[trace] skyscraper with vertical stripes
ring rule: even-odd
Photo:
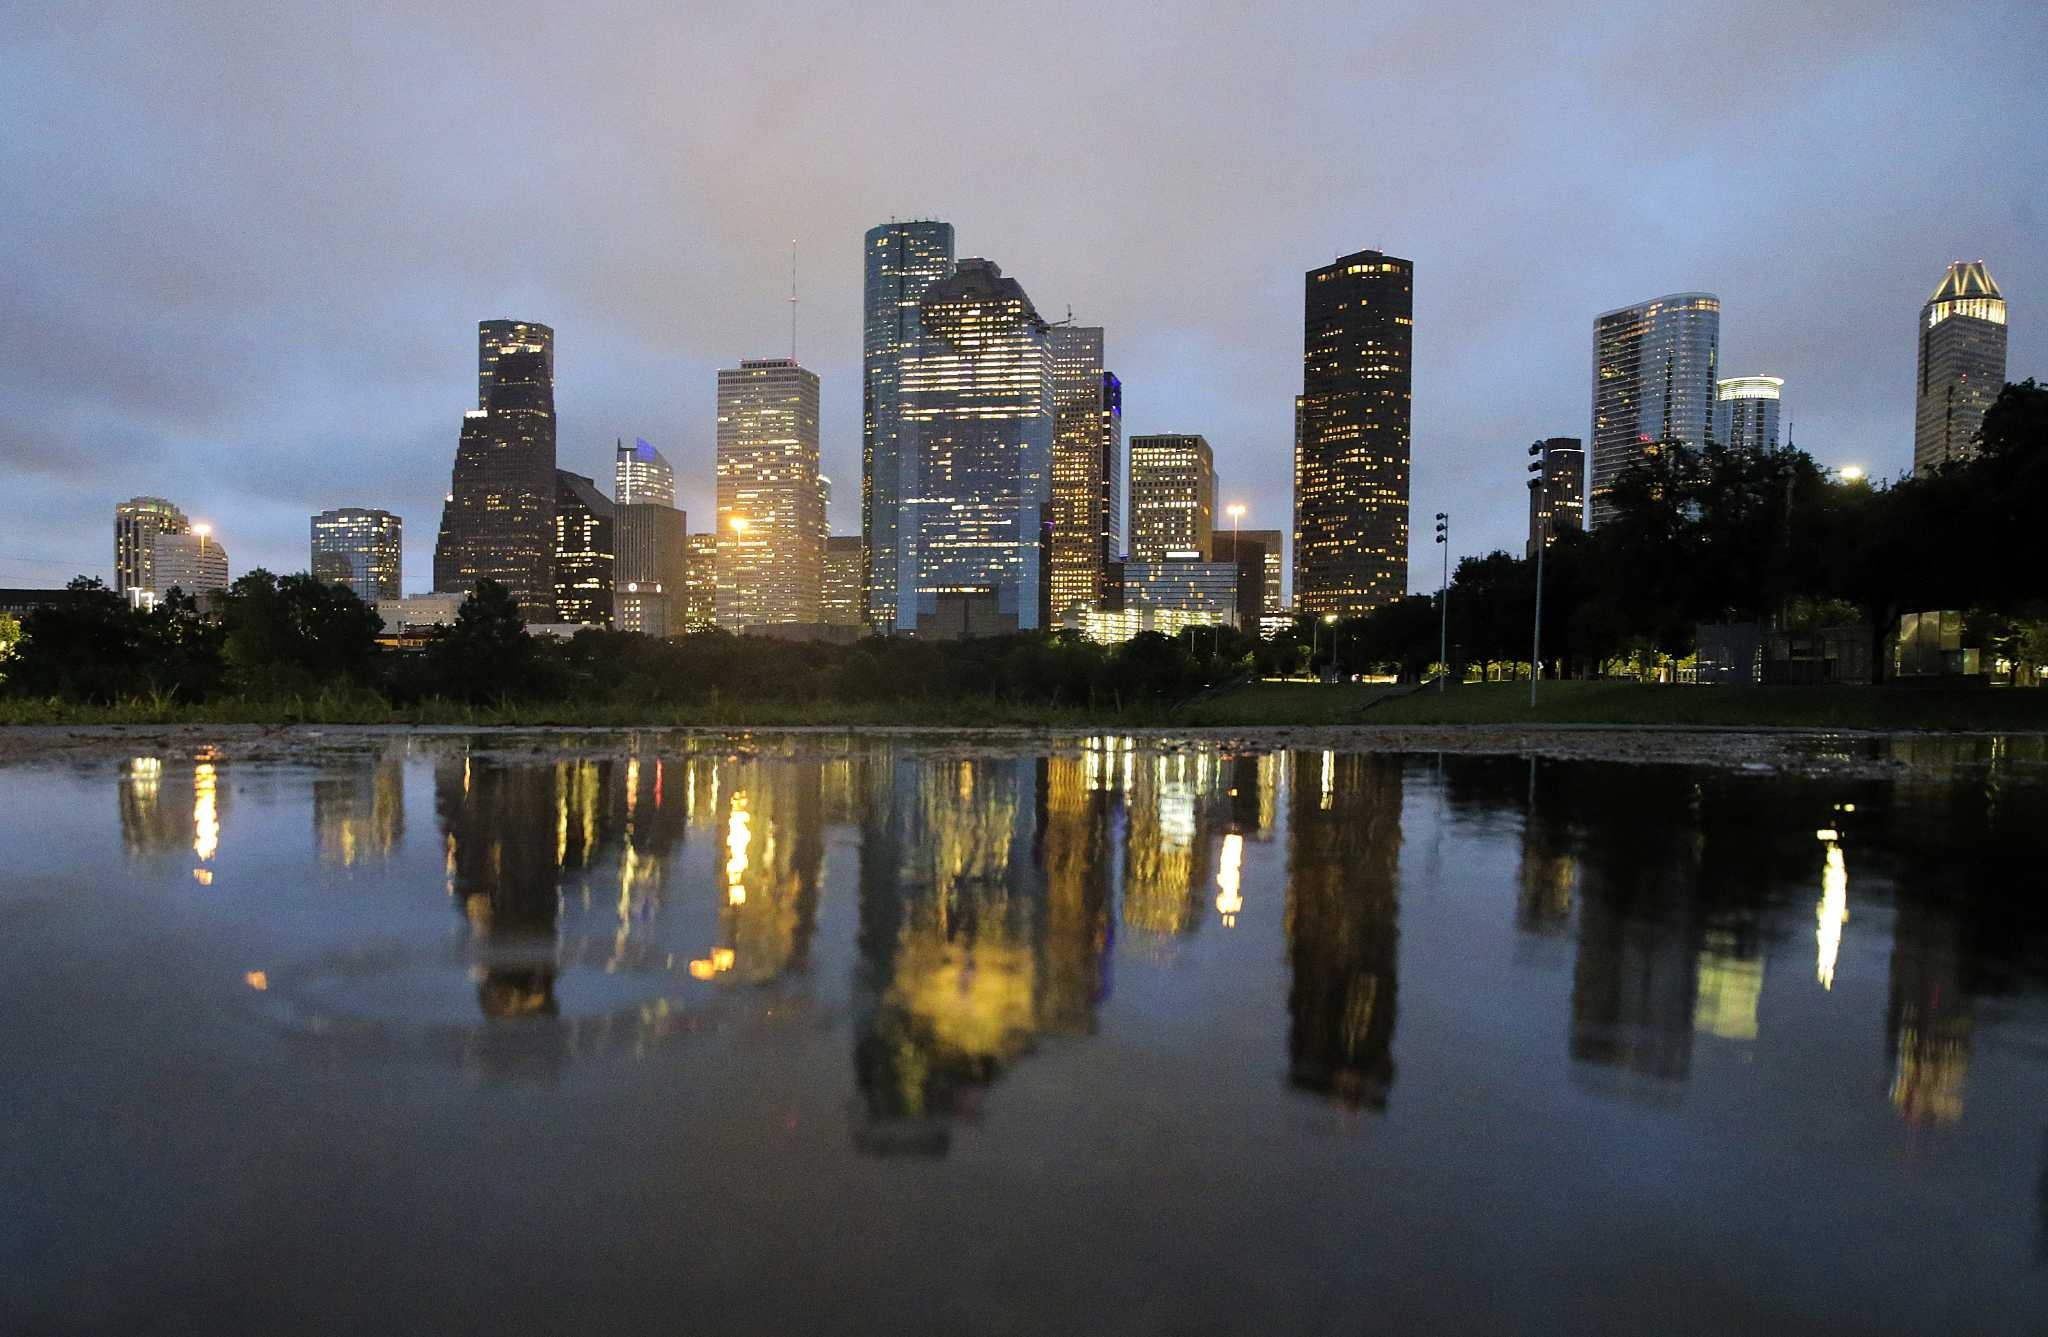
[[[916,350],[921,340],[920,303],[928,286],[953,272],[954,232],[951,224],[930,219],[885,223],[868,231],[864,237],[862,526],[867,558],[865,590],[869,622],[879,630],[888,630],[896,620],[899,586],[916,578],[906,567],[900,536],[905,498],[917,491],[916,462],[904,435],[900,367],[902,359]]]

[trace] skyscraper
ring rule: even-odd
[[[636,438],[635,446],[628,448],[621,442],[615,446],[615,480],[614,501],[620,506],[649,503],[670,507],[675,505],[673,469],[660,451],[643,439]]]
[[[614,611],[614,506],[597,491],[591,478],[557,469],[554,515],[555,622],[610,626]]]
[[[1260,566],[1257,599],[1246,601],[1246,619],[1239,624],[1250,630],[1257,630],[1261,619],[1277,616],[1282,608],[1283,537],[1281,531],[1265,529],[1233,529],[1216,529],[1211,539],[1210,556],[1214,561],[1250,562],[1256,557]]]
[[[743,360],[740,366],[717,373],[716,475],[718,530],[716,617],[719,624],[735,632],[754,625],[816,622],[823,559],[818,427],[819,383],[817,375],[787,358]]]
[[[1403,596],[1406,588],[1410,451],[1413,262],[1369,250],[1345,256],[1305,276],[1303,392],[1296,404],[1294,579],[1296,607],[1310,614],[1358,615]]]
[[[613,572],[616,627],[657,636],[670,635],[683,629],[688,575],[687,516],[671,505],[648,501],[615,505],[613,526],[615,558]]]
[[[1052,457],[1050,579],[1051,606],[1058,617],[1100,604],[1108,591],[1110,565],[1119,554],[1113,545],[1119,525],[1110,510],[1119,493],[1114,481],[1121,437],[1120,383],[1103,368],[1103,328],[1066,324],[1052,326],[1048,334],[1053,364],[1055,428]]]
[[[895,627],[914,628],[920,612],[934,612],[936,595],[970,592],[992,595],[999,616],[1023,631],[1040,628],[1050,593],[1044,577],[1054,413],[1052,359],[1047,328],[1022,287],[987,259],[962,259],[949,276],[926,287],[918,315],[922,336],[914,352],[900,359],[901,438],[913,444],[916,490],[905,494],[904,519],[897,532],[899,574]]]
[[[864,593],[865,559],[862,539],[857,535],[827,537],[819,611],[819,622],[829,625],[862,626],[867,619]]]
[[[346,507],[324,511],[310,518],[311,549],[310,570],[315,578],[348,587],[365,604],[402,598],[402,519],[386,510]]]
[[[1211,448],[1203,436],[1191,434],[1134,435],[1130,442],[1130,558],[1151,561],[1173,553],[1208,554],[1214,529],[1215,475]]]
[[[1766,375],[1719,379],[1714,410],[1712,439],[1720,445],[1752,451],[1773,451],[1779,447],[1783,379]]]
[[[1600,314],[1595,321],[1592,436],[1592,524],[1596,527],[1612,517],[1611,488],[1629,466],[1647,457],[1659,443],[1679,443],[1698,449],[1708,441],[1715,404],[1720,303],[1715,295],[1695,292],[1672,294]]]
[[[686,542],[687,555],[683,602],[681,606],[682,624],[680,628],[672,624],[669,631],[696,631],[712,626],[715,620],[717,579],[716,575],[718,536],[714,533],[689,533]]]
[[[1984,413],[2002,390],[2006,375],[2007,305],[1983,262],[1951,262],[1941,283],[1922,310],[1920,324],[1914,458],[1915,470],[1974,457]]]
[[[1548,438],[1535,443],[1533,450],[1539,467],[1529,480],[1530,504],[1528,537],[1525,546],[1525,556],[1535,557],[1540,535],[1547,544],[1554,544],[1561,529],[1582,529],[1584,524],[1584,483],[1585,455],[1580,438]]]
[[[180,534],[190,530],[190,522],[179,508],[166,499],[145,496],[133,498],[117,506],[115,530],[116,549],[115,566],[115,590],[133,599],[133,591],[149,592],[155,589],[153,573],[154,538],[160,534]]]
[[[928,286],[953,271],[954,232],[951,224],[932,220],[887,223],[869,230],[864,237],[863,436],[862,527],[867,555],[866,596],[870,623],[884,631],[895,623],[899,586],[907,582],[898,543],[904,500],[916,492],[915,462],[903,432],[900,361],[917,350],[921,339],[920,303]]]
[[[526,622],[554,622],[556,595],[553,569],[556,436],[553,387],[553,334],[546,326],[489,320],[480,326],[480,344],[488,350],[479,369],[484,406],[466,411],[435,553],[434,582],[436,591],[466,594],[480,579],[493,579],[508,588]]]

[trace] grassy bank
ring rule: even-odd
[[[1526,684],[1467,685],[1442,693],[1380,686],[1260,682],[1178,707],[1147,705],[1121,710],[1058,708],[991,697],[925,702],[787,702],[711,699],[673,707],[576,700],[475,705],[435,699],[399,708],[372,694],[333,692],[280,699],[229,698],[192,705],[159,698],[99,706],[0,698],[0,725],[209,724],[378,724],[458,726],[704,727],[885,726],[1084,728],[1168,726],[1271,727],[1351,724],[1510,726],[1533,724],[1600,724],[1815,729],[2048,731],[2048,690],[1947,691],[1846,688],[1695,688],[1616,682],[1544,683],[1532,712]]]

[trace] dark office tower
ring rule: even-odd
[[[1403,596],[1406,586],[1411,438],[1412,261],[1363,250],[1306,274],[1303,389],[1296,411],[1294,585],[1297,608],[1312,615],[1363,613]]]
[[[954,230],[951,224],[928,219],[884,224],[868,231],[864,240],[863,438],[862,523],[867,552],[866,598],[869,622],[881,631],[895,625],[899,585],[905,578],[899,541],[904,501],[916,491],[915,463],[904,435],[899,368],[902,358],[915,353],[921,338],[920,304],[927,287],[953,271]]]
[[[1609,492],[1622,473],[1666,442],[1701,448],[1709,440],[1716,400],[1720,301],[1708,293],[1677,293],[1604,313],[1595,320],[1591,481],[1593,527],[1613,518]]]
[[[1549,438],[1534,444],[1535,462],[1541,466],[1530,478],[1529,533],[1524,555],[1534,558],[1540,534],[1552,545],[1563,529],[1582,529],[1584,524],[1584,483],[1585,455],[1580,438]]]
[[[554,536],[556,429],[553,395],[552,333],[543,326],[518,325],[520,342],[500,343],[484,371],[489,397],[482,408],[466,412],[435,554],[435,591],[467,594],[479,580],[492,579],[510,590],[526,622],[543,623],[555,621]],[[485,322],[485,331],[511,322]]]
[[[1231,528],[1213,531],[1208,557],[1211,562],[1232,562],[1240,565],[1239,627],[1258,631],[1262,619],[1278,615],[1281,608],[1281,568],[1283,540],[1279,531]]]
[[[1105,546],[1114,524],[1106,510],[1113,497],[1105,469],[1113,466],[1118,446],[1107,434],[1121,431],[1120,386],[1103,368],[1103,329],[1070,325],[1054,325],[1049,333],[1053,363],[1055,430],[1052,456],[1050,598],[1055,617],[1064,620],[1076,617],[1081,610],[1100,606],[1106,594],[1110,562],[1116,555]],[[1119,396],[1113,412],[1108,396],[1113,389]]]
[[[921,616],[937,616],[942,597],[992,601],[993,616],[1013,630],[1039,630],[1048,592],[1044,582],[1044,529],[1049,505],[1053,421],[1053,378],[1047,326],[1020,285],[987,259],[962,259],[950,276],[926,288],[919,316],[921,340],[900,362],[902,438],[914,446],[916,489],[904,495],[904,522],[897,536],[900,573],[895,627],[911,630]]]
[[[1289,1081],[1293,1086],[1325,1094],[1349,1106],[1384,1110],[1394,1079],[1392,1043],[1395,1031],[1398,976],[1399,861],[1403,784],[1399,757],[1303,751],[1291,753],[1285,924],[1290,972]]]
[[[1103,424],[1101,440],[1103,448],[1102,487],[1102,524],[1101,544],[1106,571],[1124,555],[1124,468],[1123,461],[1122,388],[1120,380],[1114,373],[1105,371],[1103,375],[1102,412]]]
[[[680,632],[684,626],[688,565],[686,513],[671,506],[655,502],[615,503],[614,531],[615,559],[613,571],[615,627],[661,637]]]
[[[508,320],[488,320],[479,323],[479,385],[478,408],[489,407],[489,393],[498,360],[503,352],[513,350],[539,351],[544,357],[547,381],[552,395],[554,365],[553,332],[550,327],[534,323]]]
[[[610,625],[613,615],[615,537],[613,504],[596,491],[593,479],[557,469],[554,526],[555,620],[562,623]]]
[[[1951,262],[1941,284],[1923,308],[1920,321],[1914,459],[1915,471],[1975,456],[1983,415],[2004,387],[2006,367],[2007,305],[1983,262]]]

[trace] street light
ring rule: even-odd
[[[1864,481],[1867,475],[1864,466],[1852,465],[1841,466],[1837,471],[1839,478],[1845,482],[1857,482]]]
[[[1232,562],[1237,574],[1234,602],[1242,631],[1243,610],[1242,588],[1244,577],[1239,529],[1239,523],[1246,511],[1244,504],[1234,503],[1227,506],[1227,512],[1232,522],[1232,544],[1231,548]],[[1260,576],[1263,589],[1263,571]]]
[[[1440,588],[1440,643],[1439,688],[1440,693],[1445,690],[1448,671],[1447,632],[1448,598],[1448,535],[1449,529],[1447,513],[1440,512],[1435,514],[1435,543],[1443,548],[1443,573]]]
[[[1535,708],[1541,664],[1540,651],[1544,558],[1548,543],[1548,528],[1550,516],[1550,500],[1547,490],[1548,445],[1540,440],[1529,447],[1528,452],[1533,458],[1527,467],[1532,476],[1528,480],[1528,486],[1534,497],[1537,520],[1536,547],[1536,580],[1530,687],[1530,707]]]
[[[1334,613],[1324,614],[1321,620],[1322,624],[1330,625],[1332,629],[1332,663],[1331,668],[1334,673],[1336,666],[1336,633],[1335,628],[1338,621],[1338,615]]]

